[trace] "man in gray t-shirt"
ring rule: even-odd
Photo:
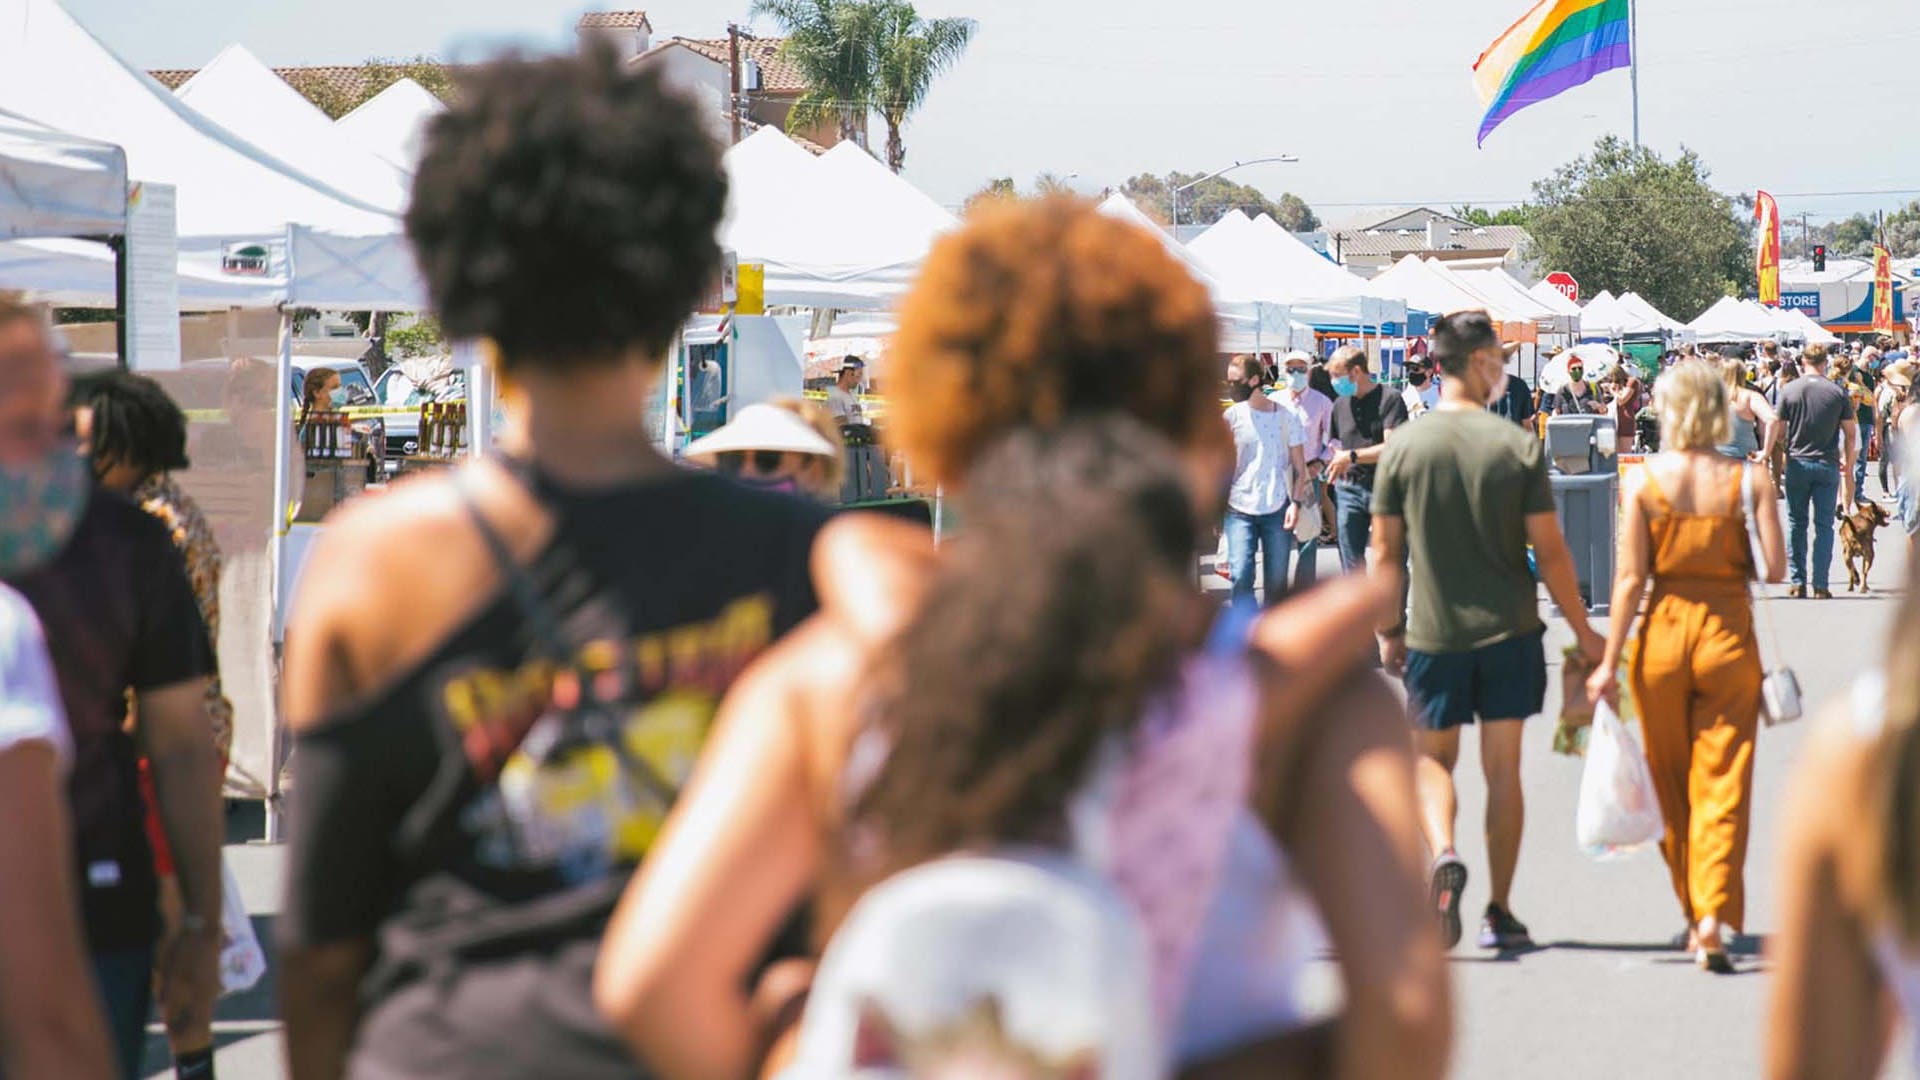
[[[1829,577],[1834,545],[1836,499],[1850,506],[1855,498],[1852,467],[1859,445],[1858,425],[1848,393],[1827,378],[1828,353],[1822,345],[1809,346],[1802,358],[1803,373],[1780,393],[1779,413],[1787,428],[1786,441],[1788,459],[1785,483],[1789,521],[1790,597],[1806,597],[1809,585],[1807,540],[1809,523],[1813,530],[1811,592],[1817,598],[1830,598]]]

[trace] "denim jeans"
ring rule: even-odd
[[[1261,558],[1261,571],[1264,577],[1264,605],[1273,605],[1286,596],[1288,563],[1294,544],[1294,536],[1286,527],[1284,510],[1264,515],[1251,515],[1229,510],[1225,523],[1231,572],[1231,598],[1234,605],[1254,603],[1256,550]]]
[[[146,1036],[146,1026],[152,1006],[151,995],[154,949],[149,946],[110,952],[95,952],[91,958],[109,1037],[113,1041],[121,1077],[134,1080],[141,1076]]]
[[[1367,565],[1367,555],[1371,539],[1372,514],[1371,509],[1372,494],[1371,489],[1350,483],[1343,482],[1334,484],[1334,495],[1336,510],[1336,532],[1343,573],[1364,573]]]
[[[1807,539],[1809,524],[1813,530],[1811,588],[1828,591],[1835,536],[1835,512],[1841,481],[1839,466],[1813,461],[1790,459],[1787,466],[1786,489],[1789,528],[1788,545],[1790,584],[1802,587],[1809,585]]]

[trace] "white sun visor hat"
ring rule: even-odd
[[[708,464],[720,453],[742,451],[767,451],[790,452],[813,456],[832,457],[838,455],[835,447],[806,422],[791,412],[773,405],[757,404],[742,408],[731,422],[687,446],[687,458]]]

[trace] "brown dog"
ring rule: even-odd
[[[1843,507],[1835,512],[1840,522],[1839,531],[1849,578],[1848,591],[1869,592],[1867,581],[1875,558],[1875,532],[1890,522],[1888,516],[1881,506],[1873,502],[1861,502],[1856,505],[1850,515]]]

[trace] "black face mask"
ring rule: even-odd
[[[1429,382],[1429,374],[1423,371],[1415,370],[1409,372],[1407,377],[1410,384],[1415,387],[1423,387]]]
[[[1229,395],[1234,402],[1238,403],[1250,400],[1254,393],[1256,388],[1255,384],[1243,381],[1229,383],[1228,388]]]

